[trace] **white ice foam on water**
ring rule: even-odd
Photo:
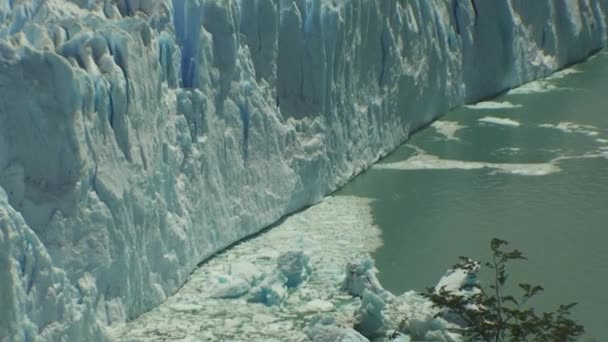
[[[470,105],[466,105],[465,107],[471,109],[478,109],[489,110],[502,109],[519,108],[523,106],[519,104],[514,104],[508,101],[496,102],[498,101],[482,101],[484,102],[479,102],[475,104]]]
[[[412,145],[408,145],[415,149],[417,154],[405,160],[391,163],[379,163],[373,166],[374,169],[382,169],[412,171],[419,170],[476,170],[485,169],[492,170],[492,174],[500,173],[507,174],[525,176],[544,176],[562,171],[558,164],[560,161],[578,159],[589,159],[605,157],[607,151],[594,152],[576,156],[560,156],[543,163],[495,163],[479,161],[468,161],[444,159],[429,154],[422,149]]]
[[[502,148],[497,150],[496,152],[500,154],[500,153],[509,154],[514,154],[518,153],[521,149],[516,147],[505,147],[507,148]]]
[[[374,166],[374,168],[379,169],[410,170],[471,170],[488,169],[503,173],[526,176],[541,176],[559,172],[560,168],[552,162],[546,163],[497,163],[470,161],[466,161],[442,159],[436,156],[425,154],[419,154],[406,160],[392,163],[381,163]]]
[[[556,129],[566,133],[575,133],[584,134],[590,136],[595,136],[599,135],[598,128],[594,126],[578,124],[570,122],[560,122],[557,124],[542,124],[538,127],[545,128]]]
[[[159,306],[127,325],[118,341],[131,341],[135,340],[154,341],[179,340],[186,336],[207,340],[246,341],[300,341],[306,338],[304,328],[313,315],[322,312],[329,312],[339,316],[350,316],[344,310],[344,300],[353,300],[339,291],[347,262],[363,254],[372,252],[381,246],[380,230],[373,222],[370,199],[348,196],[327,197],[322,202],[288,218],[276,227],[252,239],[240,243],[211,259],[194,272],[185,286]],[[231,299],[213,298],[215,288],[211,285],[233,273],[243,273],[244,265],[250,265],[245,269],[255,269],[262,273],[269,273],[276,267],[277,255],[294,250],[303,252],[310,256],[312,272],[308,280],[290,293],[281,306],[268,306],[258,303],[250,303],[242,298]]]
[[[578,124],[571,122],[560,122],[556,124],[542,124],[538,127],[557,129],[569,133],[581,133],[590,135],[594,136],[599,134],[595,126],[589,125]]]
[[[438,133],[445,137],[446,140],[461,140],[455,135],[458,131],[467,127],[462,125],[457,122],[439,120],[441,121],[436,121],[430,126],[435,129],[437,133]]]
[[[506,118],[502,118],[490,116],[488,116],[478,119],[479,122],[491,124],[509,126],[516,127],[520,126],[520,122],[510,119]]]
[[[549,76],[544,79],[547,80],[551,81],[555,80],[559,80],[575,74],[579,74],[584,72],[580,70],[575,67],[570,67],[572,68],[567,68],[556,72]]]
[[[544,93],[552,91],[561,90],[568,90],[571,88],[565,88],[559,87],[552,82],[560,80],[572,75],[582,73],[582,71],[574,67],[572,67],[557,72],[543,79],[530,82],[524,84],[516,88],[510,90],[508,94],[516,95],[520,95],[540,93]]]
[[[524,95],[529,94],[544,93],[557,90],[563,88],[559,88],[555,85],[545,80],[538,80],[540,81],[535,81],[524,84],[516,88],[510,90],[507,94],[514,95]]]

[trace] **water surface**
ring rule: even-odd
[[[574,310],[575,318],[585,325],[589,335],[601,340],[608,337],[608,319],[605,313],[608,306],[608,257],[606,250],[608,234],[608,54],[604,53],[546,80],[534,82],[491,101],[476,106],[459,108],[449,113],[432,126],[418,133],[404,146],[339,191],[337,195],[355,195],[373,199],[373,219],[382,230],[384,244],[374,254],[380,273],[380,279],[387,289],[397,293],[412,289],[423,289],[434,284],[460,254],[484,260],[489,256],[489,241],[494,237],[505,239],[528,256],[530,260],[512,266],[513,281],[542,284],[547,290],[532,303],[541,309],[552,310],[559,304],[575,301],[580,303]]]

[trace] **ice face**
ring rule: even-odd
[[[1,226],[6,236],[23,241],[42,268],[54,276],[36,277],[32,286],[51,290],[29,291],[27,272],[8,271],[0,306],[9,308],[0,324],[0,338],[53,340],[60,335],[95,340],[110,336],[108,328],[157,305],[180,286],[198,263],[234,242],[256,232],[289,213],[316,202],[405,140],[410,132],[428,123],[448,108],[484,97],[539,77],[582,58],[606,44],[606,16],[608,0],[514,1],[485,2],[455,1],[351,1],[307,0],[288,1],[151,0],[137,1],[31,0],[0,3],[0,185],[7,195],[1,210],[23,220]],[[10,265],[22,265],[14,245],[0,250],[0,260]],[[53,306],[47,303],[47,293],[56,293]]]

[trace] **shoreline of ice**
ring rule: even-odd
[[[224,251],[200,266],[191,276],[185,286],[156,308],[115,331],[117,341],[212,340],[251,341],[335,341],[321,336],[351,336],[346,341],[369,341],[353,328],[358,325],[365,325],[385,314],[383,326],[368,334],[383,334],[398,323],[389,321],[406,314],[410,319],[406,329],[416,336],[456,336],[447,331],[451,324],[433,316],[439,311],[428,301],[413,290],[396,296],[383,289],[375,276],[373,262],[367,255],[381,246],[380,231],[373,221],[369,199],[350,196],[326,197],[322,202],[286,219],[274,228]],[[364,302],[369,295],[366,291],[370,291],[381,297],[387,308],[364,315]],[[261,287],[266,287],[269,301],[260,301],[257,293]],[[289,274],[304,275],[296,284],[288,285]],[[442,278],[439,283],[460,281],[452,271],[450,280]],[[285,255],[306,255],[303,259],[285,257]],[[349,234],[342,234],[348,226]]]

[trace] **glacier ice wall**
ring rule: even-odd
[[[579,60],[607,44],[608,0],[386,0],[7,0],[0,3],[0,308],[0,341],[102,340],[111,338],[112,328],[156,305],[177,289],[199,262],[232,243],[254,233],[283,216],[322,198],[404,141],[412,131],[424,126],[449,108],[500,92]]]

